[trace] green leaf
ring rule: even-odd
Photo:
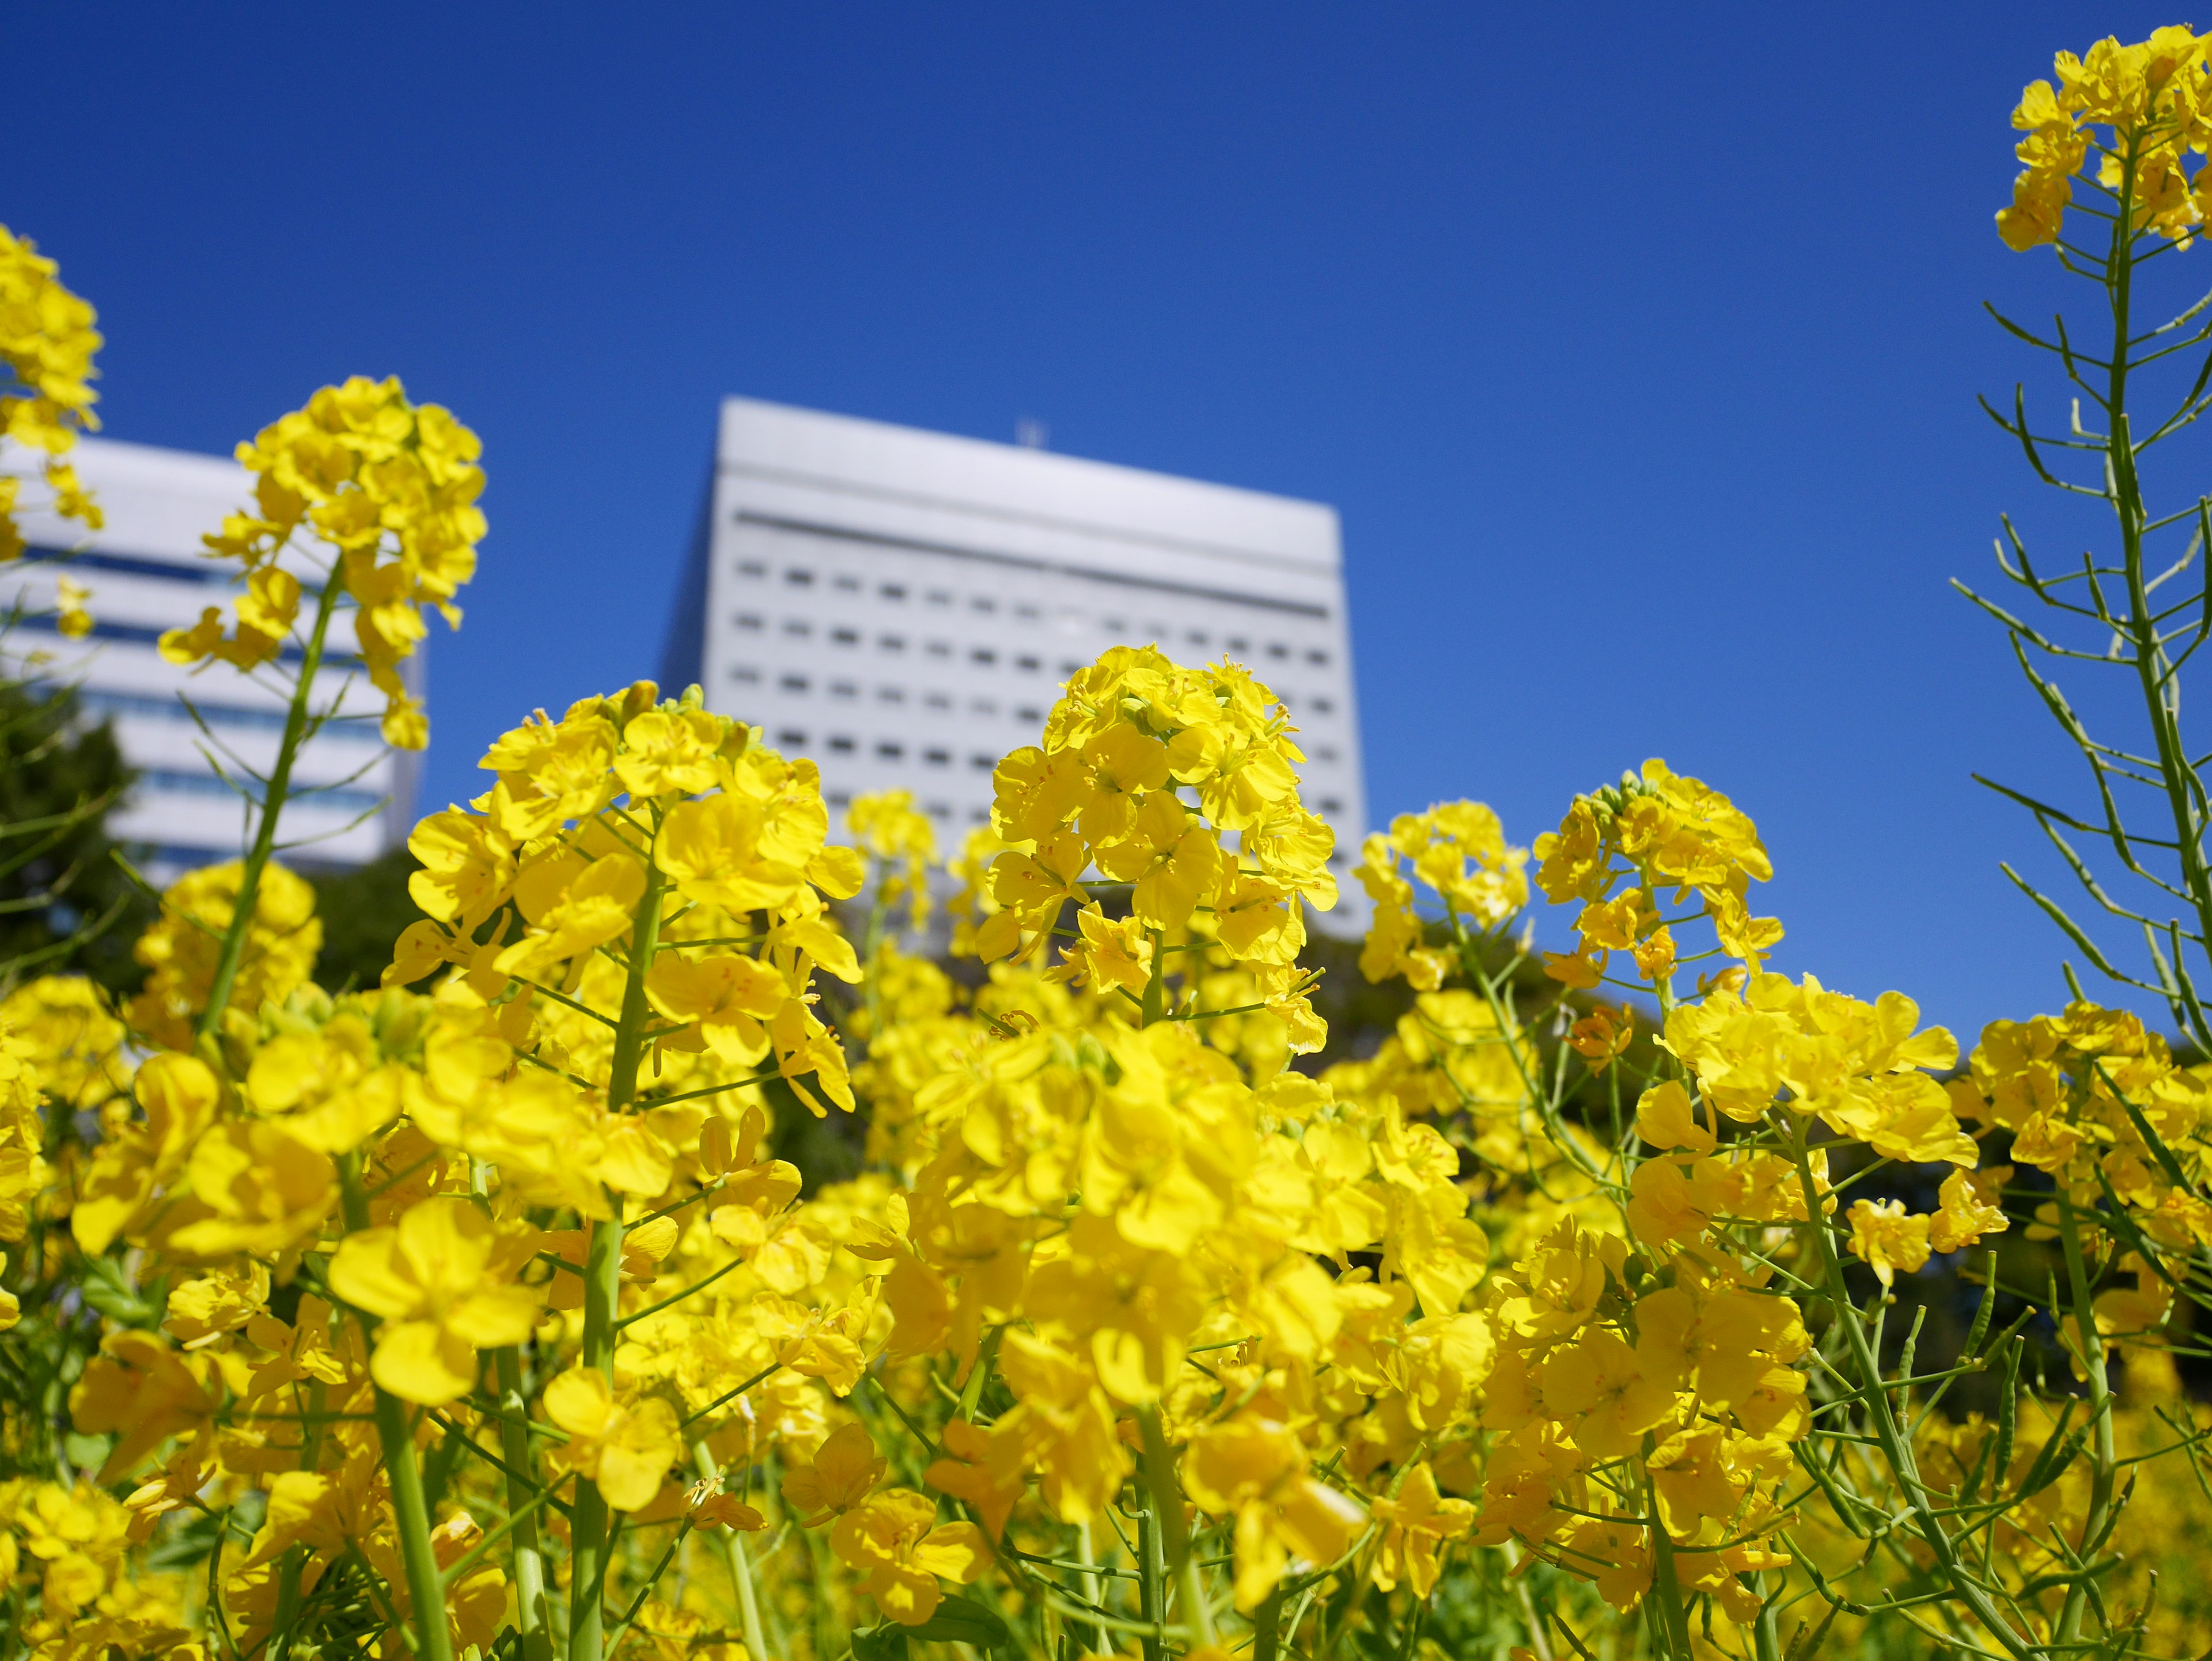
[[[163,1317],[167,1288],[157,1285],[150,1296],[129,1284],[117,1259],[100,1256],[87,1262],[80,1285],[83,1301],[108,1319],[125,1327],[151,1329],[158,1327]]]
[[[989,1609],[973,1601],[956,1595],[943,1597],[929,1621],[905,1630],[908,1637],[922,1640],[963,1643],[985,1649],[1004,1648],[1012,1640],[1006,1623]]]
[[[909,1629],[895,1622],[888,1621],[875,1628],[856,1630],[852,1634],[851,1643],[854,1661],[908,1661],[908,1642]]]

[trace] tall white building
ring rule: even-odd
[[[226,606],[237,588],[234,563],[205,558],[200,538],[252,500],[251,475],[225,458],[87,438],[70,454],[106,517],[98,532],[38,509],[16,514],[31,553],[0,571],[0,605],[50,612],[58,576],[64,572],[92,590],[93,635],[74,642],[54,632],[51,618],[21,623],[0,648],[15,668],[27,653],[46,654],[44,672],[52,682],[76,685],[87,714],[111,720],[125,758],[141,773],[132,796],[108,821],[112,837],[142,848],[148,876],[164,882],[185,868],[240,855],[246,830],[245,806],[218,775],[217,767],[252,788],[239,764],[264,775],[272,768],[283,723],[286,690],[266,667],[249,677],[218,663],[197,673],[162,660],[155,644],[163,631],[195,623],[206,605]],[[285,862],[303,867],[362,863],[403,840],[412,822],[415,765],[381,745],[377,717],[383,705],[362,677],[343,707],[362,718],[332,722],[305,748],[294,773],[295,787],[324,787],[289,802],[279,830]],[[353,669],[350,620],[343,611],[334,619],[318,700],[334,695]],[[28,475],[38,459],[13,445],[0,449],[0,471]],[[208,727],[204,733],[183,703],[187,697]],[[283,657],[289,670],[300,658],[293,647]],[[23,494],[43,502],[44,491],[33,486]]]
[[[951,848],[990,812],[993,767],[1006,751],[1038,740],[1044,716],[1066,678],[1113,644],[1155,644],[1182,662],[1242,661],[1285,699],[1308,758],[1301,795],[1336,831],[1339,879],[1346,878],[1366,824],[1337,514],[1331,507],[1042,452],[735,398],[724,402],[713,477],[681,591],[661,679],[671,689],[699,681],[712,709],[758,725],[778,749],[817,758],[833,806],[864,792],[908,787]],[[1325,926],[1358,926],[1364,897],[1348,881],[1344,902]]]

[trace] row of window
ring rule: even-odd
[[[786,691],[805,694],[811,689],[810,676],[787,672],[781,676],[778,684]],[[1333,696],[1316,695],[1304,697],[1304,707],[1317,714],[1334,715],[1337,708]],[[760,684],[763,673],[757,666],[739,665],[731,670],[732,678],[744,684]],[[995,666],[1000,658],[996,649],[977,646],[969,651],[970,660],[981,666]],[[857,697],[857,684],[848,680],[832,680],[826,684],[832,696]],[[1035,655],[1018,654],[1011,661],[1022,672],[1037,672],[1042,666]],[[879,685],[877,695],[880,702],[903,703],[906,695],[902,689]],[[878,636],[878,648],[893,652],[903,651],[906,642],[901,636]],[[950,708],[949,695],[933,691],[923,699],[933,708]],[[973,700],[969,707],[978,713],[996,714],[998,705],[991,700]],[[927,648],[929,655],[949,658],[952,648],[944,642],[932,642]],[[1058,666],[1063,680],[1080,670],[1080,664],[1065,660]],[[856,644],[851,630],[837,630],[832,635],[842,644]],[[1297,707],[1298,700],[1291,694],[1277,692],[1285,707]],[[805,626],[786,624],[787,633],[805,634]],[[758,627],[758,618],[738,618],[741,626]]]
[[[895,603],[908,601],[912,591],[906,583],[885,581],[874,585],[877,599]],[[805,567],[786,567],[781,575],[787,587],[813,587],[817,574]],[[967,598],[967,609],[979,614],[995,614],[1002,604],[995,595],[975,594]],[[1288,662],[1299,654],[1299,649],[1280,640],[1265,642],[1264,654],[1271,660]],[[1130,634],[1128,621],[1123,617],[1103,616],[1097,620],[1103,633],[1120,638]],[[1039,621],[1042,618],[1039,605],[1028,602],[1012,602],[1006,607],[1018,621]],[[921,591],[924,604],[951,609],[956,599],[950,590],[932,587]],[[763,561],[740,561],[736,569],[741,576],[765,581],[771,573]],[[1255,648],[1250,636],[1224,634],[1218,643],[1230,653],[1249,653]],[[848,573],[833,575],[830,587],[840,591],[859,593],[866,586],[861,579]],[[1204,629],[1188,629],[1181,632],[1186,643],[1204,648],[1215,643],[1212,635]],[[1332,660],[1327,648],[1310,646],[1302,650],[1306,663],[1325,667]],[[1164,642],[1176,634],[1165,623],[1153,621],[1140,632]],[[739,615],[738,626],[756,629],[763,626],[758,616]],[[831,638],[848,643],[858,642],[854,630],[833,630]],[[785,623],[786,632],[805,633],[808,626],[795,620]],[[903,649],[902,638],[886,649]],[[896,638],[884,636],[879,644]]]
[[[992,697],[970,697],[964,707],[969,715],[994,719],[1005,715],[1024,727],[1035,727],[1043,722],[1044,710],[1034,705],[1017,705],[1009,709]],[[812,691],[812,678],[794,671],[777,677],[778,691],[802,697]],[[950,713],[955,705],[951,695],[940,690],[921,693],[918,701],[925,709]],[[861,693],[858,684],[847,679],[824,682],[824,690],[830,697],[856,701]],[[877,703],[900,707],[909,701],[907,689],[884,684],[874,689]],[[732,678],[750,684],[762,684],[763,673],[757,666],[740,666],[732,670]],[[1330,764],[1340,760],[1341,751],[1334,745],[1313,746],[1309,752],[1316,761]],[[842,753],[851,751],[854,741],[832,738],[830,747]],[[1330,700],[1318,698],[1310,701],[1314,707],[1325,712],[1334,708]],[[977,765],[993,765],[988,759],[980,759]],[[889,758],[898,758],[886,751],[880,751]],[[803,736],[791,741],[804,743]]]
[[[776,679],[777,689],[787,694],[805,696],[811,691],[814,683],[810,676],[797,672],[782,672]],[[836,678],[823,683],[823,690],[829,696],[842,699],[857,699],[861,691],[856,682]],[[949,712],[954,707],[951,695],[939,690],[923,692],[917,700],[927,709]],[[1002,712],[999,701],[986,697],[969,699],[967,708],[970,714],[995,717]],[[896,705],[907,703],[907,690],[894,685],[878,685],[874,695],[878,703]],[[763,680],[763,672],[756,666],[740,665],[731,670],[732,678],[744,684],[760,684]],[[1034,705],[1018,705],[1010,711],[1013,719],[1031,725],[1042,722],[1044,709]]]
[[[179,697],[162,697],[113,692],[87,688],[77,691],[79,707],[92,713],[191,723],[194,711],[211,727],[282,733],[289,718],[283,709],[253,709],[195,702],[189,709]],[[337,739],[351,739],[380,745],[382,742],[373,711],[340,716],[325,727],[319,737]]]
[[[246,778],[233,783],[213,774],[149,769],[139,773],[138,782],[155,792],[228,796],[236,799],[242,794],[258,802],[262,796],[259,783]],[[295,787],[291,806],[366,812],[389,800],[385,793],[355,788]]]

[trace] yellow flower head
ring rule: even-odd
[[[380,1319],[371,1368],[379,1385],[403,1399],[436,1406],[453,1400],[474,1387],[478,1373],[476,1351],[520,1344],[529,1336],[540,1309],[538,1293],[510,1279],[532,1249],[531,1238],[505,1237],[477,1203],[462,1197],[426,1199],[404,1214],[396,1226],[351,1233],[341,1242],[330,1263],[330,1287],[347,1303]]]
[[[472,577],[486,520],[476,503],[483,486],[479,440],[439,405],[411,404],[397,379],[357,378],[319,390],[303,409],[284,416],[238,448],[238,460],[256,476],[254,508],[228,515],[222,530],[204,538],[210,553],[241,562],[248,588],[235,604],[236,634],[226,640],[218,612],[210,611],[195,629],[169,631],[160,642],[164,655],[182,663],[219,655],[244,669],[274,654],[294,624],[301,593],[297,579],[276,563],[298,536],[312,537],[332,557],[328,577],[352,602],[355,642],[373,684],[386,697],[384,738],[397,747],[421,750],[428,742],[428,724],[398,668],[427,632],[422,609],[434,605],[454,629],[462,617],[453,598]]]
[[[43,470],[53,513],[97,531],[103,523],[102,514],[63,459],[80,432],[98,429],[91,407],[97,397],[88,383],[96,376],[92,358],[102,344],[91,306],[60,283],[56,262],[36,252],[35,244],[0,225],[0,362],[15,385],[0,397],[0,439],[46,453]],[[0,478],[0,562],[18,557],[25,545],[10,511],[16,501],[15,478]]]
[[[162,915],[137,942],[133,956],[150,970],[144,989],[126,1007],[124,1016],[133,1029],[164,1049],[187,1049],[193,1024],[212,992],[220,943],[234,914],[243,873],[243,864],[234,861],[189,872],[164,892]],[[322,944],[322,924],[314,914],[314,890],[303,879],[271,861],[262,871],[254,910],[228,1006],[228,1022],[249,1018],[266,1002],[280,1002],[308,979]]]
[[[2136,232],[2160,234],[2186,247],[2204,220],[2203,174],[2186,170],[2191,156],[2203,155],[2212,130],[2212,97],[2208,97],[2207,40],[2184,26],[2158,28],[2146,41],[2126,46],[2108,36],[2081,57],[2062,51],[2053,61],[2057,84],[2039,80],[2027,86],[2011,120],[2022,135],[2015,151],[2025,169],[2016,179],[2012,203],[1996,216],[2000,235],[2016,252],[2055,243],[2073,198],[2073,184],[2092,152],[2099,157],[2096,186],[2127,212]]]

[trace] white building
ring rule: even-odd
[[[46,653],[48,678],[76,686],[88,715],[110,719],[125,758],[142,776],[129,801],[109,819],[110,835],[143,851],[147,875],[163,883],[187,867],[240,855],[249,829],[245,806],[216,770],[249,784],[244,768],[265,775],[273,765],[283,723],[286,688],[267,666],[249,677],[220,663],[195,672],[162,660],[155,644],[163,631],[195,623],[206,605],[228,606],[236,563],[204,558],[200,538],[252,502],[251,475],[231,459],[88,438],[70,456],[105,514],[105,528],[94,532],[38,508],[15,515],[32,552],[0,572],[0,605],[51,612],[57,576],[64,572],[92,590],[93,636],[73,642],[53,631],[51,618],[19,624],[3,646],[13,673],[27,653]],[[280,826],[281,859],[297,867],[362,863],[403,840],[412,822],[414,764],[382,745],[377,718],[383,703],[362,678],[343,700],[349,719],[331,723],[305,748],[294,773],[295,789],[323,788],[290,800]],[[352,668],[353,636],[347,613],[334,618],[318,701],[337,694]],[[39,459],[12,445],[0,450],[0,470],[27,476]],[[188,697],[209,730],[203,733],[183,701]],[[45,492],[33,484],[23,496],[43,503]],[[295,647],[283,655],[288,670],[300,657]]]
[[[1339,879],[1346,879],[1366,824],[1337,514],[1328,506],[1002,445],[734,398],[723,404],[714,476],[679,597],[661,680],[670,691],[699,681],[712,709],[758,725],[778,749],[817,758],[833,806],[860,793],[905,787],[935,820],[948,851],[990,812],[993,767],[1007,751],[1036,741],[1064,679],[1113,644],[1155,644],[1182,662],[1242,661],[1285,699],[1307,756],[1302,800],[1335,829]],[[1364,895],[1348,880],[1344,902],[1325,924],[1353,928],[1364,918]]]

